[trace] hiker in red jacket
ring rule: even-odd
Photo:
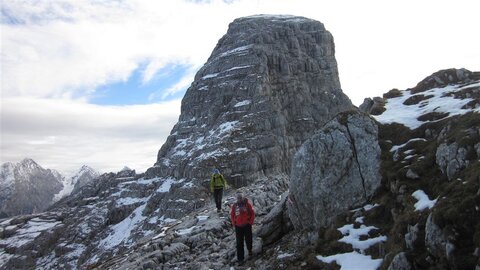
[[[237,202],[232,206],[231,211],[231,215],[232,223],[235,228],[236,236],[237,258],[239,264],[242,264],[244,260],[244,240],[246,243],[249,257],[253,256],[252,251],[252,227],[255,217],[255,213],[253,208],[251,204],[248,200],[242,193],[237,193]]]

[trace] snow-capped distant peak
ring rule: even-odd
[[[74,190],[74,189],[78,189],[85,185],[89,183],[94,179],[99,176],[99,173],[87,165],[83,165],[79,170],[74,173],[69,177],[65,177],[62,182],[63,188],[59,193],[55,194],[53,201],[57,201],[66,196],[70,195]]]
[[[100,174],[92,168],[86,165],[83,165],[78,171],[71,176],[72,179],[76,179],[80,177],[85,174],[88,174],[94,177],[96,177]]]
[[[40,167],[34,160],[29,158],[24,158],[18,165],[18,166],[26,168],[35,169]]]

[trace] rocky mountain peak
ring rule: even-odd
[[[19,162],[17,167],[23,169],[21,170],[25,170],[27,172],[35,170],[41,168],[33,159],[29,158],[26,158]]]
[[[228,31],[219,41],[207,62],[197,73],[182,102],[181,115],[166,142],[159,151],[156,164],[146,172],[147,177],[164,176],[173,176],[178,179],[208,179],[212,167],[217,167],[230,177],[233,185],[238,186],[246,185],[254,178],[288,172],[291,159],[296,150],[314,131],[339,112],[353,108],[349,98],[341,91],[334,51],[333,37],[320,22],[300,17],[290,16],[270,16],[259,15],[237,19],[229,25]]]
[[[49,169],[45,169],[33,160],[29,158],[25,158],[20,162],[16,164],[10,163],[3,164],[1,168],[0,176],[3,180],[0,180],[0,216],[8,216],[22,214],[28,214],[38,212],[46,209],[51,204],[55,193],[58,193],[62,188],[63,177],[57,171]]]
[[[434,88],[444,87],[448,85],[457,84],[469,83],[476,80],[480,79],[480,72],[472,72],[468,70],[463,68],[459,69],[452,68],[438,71],[427,77],[417,84],[414,88],[410,89],[413,94],[421,92]]]
[[[56,194],[53,200],[55,202],[66,196],[79,191],[83,187],[89,184],[96,178],[100,175],[99,173],[92,168],[86,165],[82,165],[80,169],[74,173],[69,177],[63,177],[63,187],[61,191]]]

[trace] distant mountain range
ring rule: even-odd
[[[87,166],[83,166],[71,176],[66,177],[62,175],[57,171],[52,169],[46,169],[42,167],[32,159],[26,158],[18,163],[14,163],[8,162],[1,165],[0,172],[0,218],[24,214],[38,213],[44,210],[55,202],[77,190],[99,176],[99,173]]]

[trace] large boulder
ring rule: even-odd
[[[461,169],[465,168],[468,164],[468,160],[466,159],[467,155],[467,149],[459,146],[458,142],[455,142],[451,144],[444,143],[440,144],[436,152],[436,162],[439,167],[443,173],[447,176],[450,181],[457,172]]]
[[[411,270],[412,268],[412,267],[404,251],[395,256],[390,265],[388,268],[388,270]]]
[[[292,225],[290,220],[288,216],[286,203],[288,198],[288,192],[285,192],[282,196],[281,200],[266,216],[262,221],[262,225],[257,233],[258,236],[262,238],[264,245],[269,245],[280,239],[285,234],[292,230]]]
[[[349,112],[341,114],[327,124],[314,136],[306,142],[302,146],[293,159],[290,187],[289,215],[296,229],[313,230],[330,225],[334,217],[346,210],[367,203],[369,199],[381,184],[380,167],[380,148],[378,144],[378,130],[375,121],[365,114],[358,112]]]

